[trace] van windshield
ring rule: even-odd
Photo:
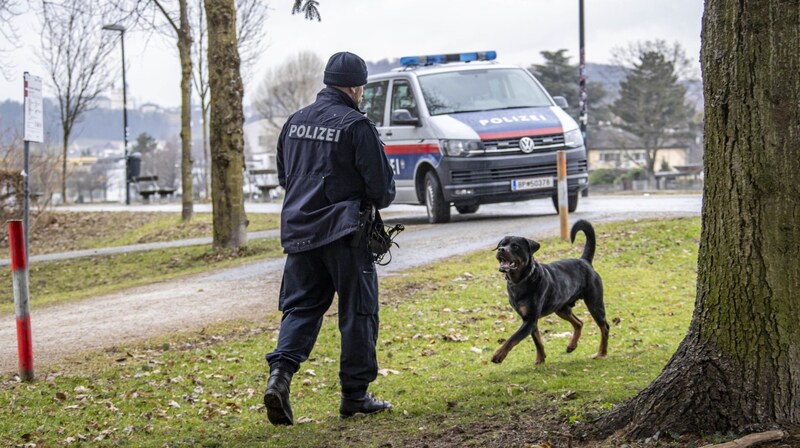
[[[522,69],[488,69],[484,70],[469,70],[423,75],[418,78],[427,107],[431,115],[437,115],[464,112],[470,112],[500,109],[551,106],[550,99],[540,86]]]

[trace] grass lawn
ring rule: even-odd
[[[191,221],[185,222],[181,221],[180,213],[144,212],[70,212],[50,211],[31,218],[31,228],[29,246],[30,256],[87,249],[122,246],[143,243],[150,243],[202,237],[211,237],[213,228],[211,213],[194,213]],[[279,214],[263,214],[249,213],[248,217],[249,223],[247,231],[271,230],[279,228]],[[9,258],[7,232],[7,227],[3,226],[0,232],[0,258]]]
[[[501,366],[488,362],[493,352],[518,326],[520,321],[507,302],[504,281],[490,248],[381,281],[381,330],[378,353],[380,375],[370,388],[378,397],[393,402],[394,412],[342,421],[338,417],[339,390],[338,383],[339,338],[335,315],[326,318],[315,349],[292,383],[292,397],[296,426],[276,428],[268,424],[261,399],[268,375],[264,354],[274,348],[280,316],[273,312],[260,327],[232,322],[194,332],[156,338],[140,345],[111,348],[103,352],[87,354],[37,373],[38,381],[28,384],[7,379],[0,384],[0,445],[59,446],[315,447],[532,446],[545,442],[565,447],[569,432],[642,389],[659,373],[686,333],[695,300],[696,262],[700,230],[699,218],[597,225],[598,243],[594,266],[604,279],[607,316],[612,325],[608,358],[594,361],[600,333],[581,303],[574,311],[586,323],[578,350],[565,354],[571,326],[553,315],[539,321],[548,356],[545,365],[534,366],[535,349],[529,340],[516,347]],[[581,255],[582,239],[574,247],[557,239],[544,240],[537,258],[543,262]]]
[[[193,246],[70,259],[64,260],[31,263],[29,267],[29,291],[31,308],[61,303],[108,294],[128,288],[162,281],[181,276],[234,266],[247,262],[265,258],[283,256],[278,239],[260,239],[249,242],[247,248],[239,252],[227,252],[215,253],[210,245]],[[9,265],[0,269],[0,284],[9,286],[0,290],[0,312],[14,313],[14,299],[12,286],[12,271]]]
[[[132,287],[167,280],[174,277],[228,267],[258,259],[283,256],[278,239],[249,240],[247,248],[240,252],[214,253],[209,244],[205,245],[79,258],[58,261],[34,262],[29,265],[29,288],[32,308],[66,302],[111,293]],[[212,236],[211,213],[195,213],[191,222],[183,223],[178,213],[134,213],[128,212],[102,213],[53,212],[41,218],[46,222],[32,232],[31,255],[47,253],[167,241]],[[9,288],[0,288],[0,312],[14,312],[14,301],[10,266],[0,268],[0,284]],[[250,214],[248,231],[278,229],[279,214]],[[5,257],[9,257],[7,238],[0,242],[0,250],[5,250]]]

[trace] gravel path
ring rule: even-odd
[[[252,263],[211,273],[195,275],[128,290],[123,292],[50,307],[33,309],[32,317],[35,363],[37,367],[50,364],[85,350],[103,348],[181,330],[201,327],[210,323],[240,318],[259,322],[269,313],[277,311],[277,299],[284,259],[280,258]],[[378,268],[380,275],[395,275],[413,267],[477,250],[490,250],[503,235],[514,234],[541,238],[558,234],[559,222],[550,202],[541,200],[523,203],[483,206],[477,214],[468,216],[453,215],[453,222],[445,225],[426,224],[424,208],[392,207],[386,223],[403,222],[407,229],[397,239],[401,247],[392,250],[394,259],[390,265]],[[580,218],[596,222],[655,217],[700,216],[701,199],[698,195],[677,195],[673,196],[603,196],[583,198],[578,212],[570,216],[570,223]],[[15,315],[0,313],[0,373],[14,373],[17,367]]]

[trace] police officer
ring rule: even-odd
[[[278,183],[286,190],[281,216],[281,242],[287,256],[279,299],[279,307],[283,314],[277,346],[266,358],[271,369],[264,400],[270,423],[277,425],[293,425],[289,394],[292,376],[307,359],[316,341],[325,313],[332,303],[334,292],[339,296],[338,322],[341,336],[340,379],[342,392],[339,417],[346,418],[358,413],[368,414],[390,409],[391,405],[366,393],[368,386],[377,376],[376,344],[378,331],[378,285],[374,261],[367,247],[366,232],[359,232],[359,211],[363,203],[370,203],[379,209],[387,207],[396,197],[393,175],[375,126],[359,109],[367,78],[366,63],[358,56],[347,51],[331,55],[324,72],[324,88],[318,94],[315,103],[292,114],[282,129],[277,146]]]

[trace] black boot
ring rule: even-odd
[[[348,418],[358,414],[371,414],[391,409],[392,408],[391,404],[387,401],[376,400],[372,394],[365,394],[360,398],[348,398],[342,397],[340,408],[340,418]]]
[[[293,415],[289,400],[290,385],[293,374],[289,371],[280,368],[276,368],[271,371],[264,397],[264,403],[266,407],[269,421],[274,425],[293,425]]]

